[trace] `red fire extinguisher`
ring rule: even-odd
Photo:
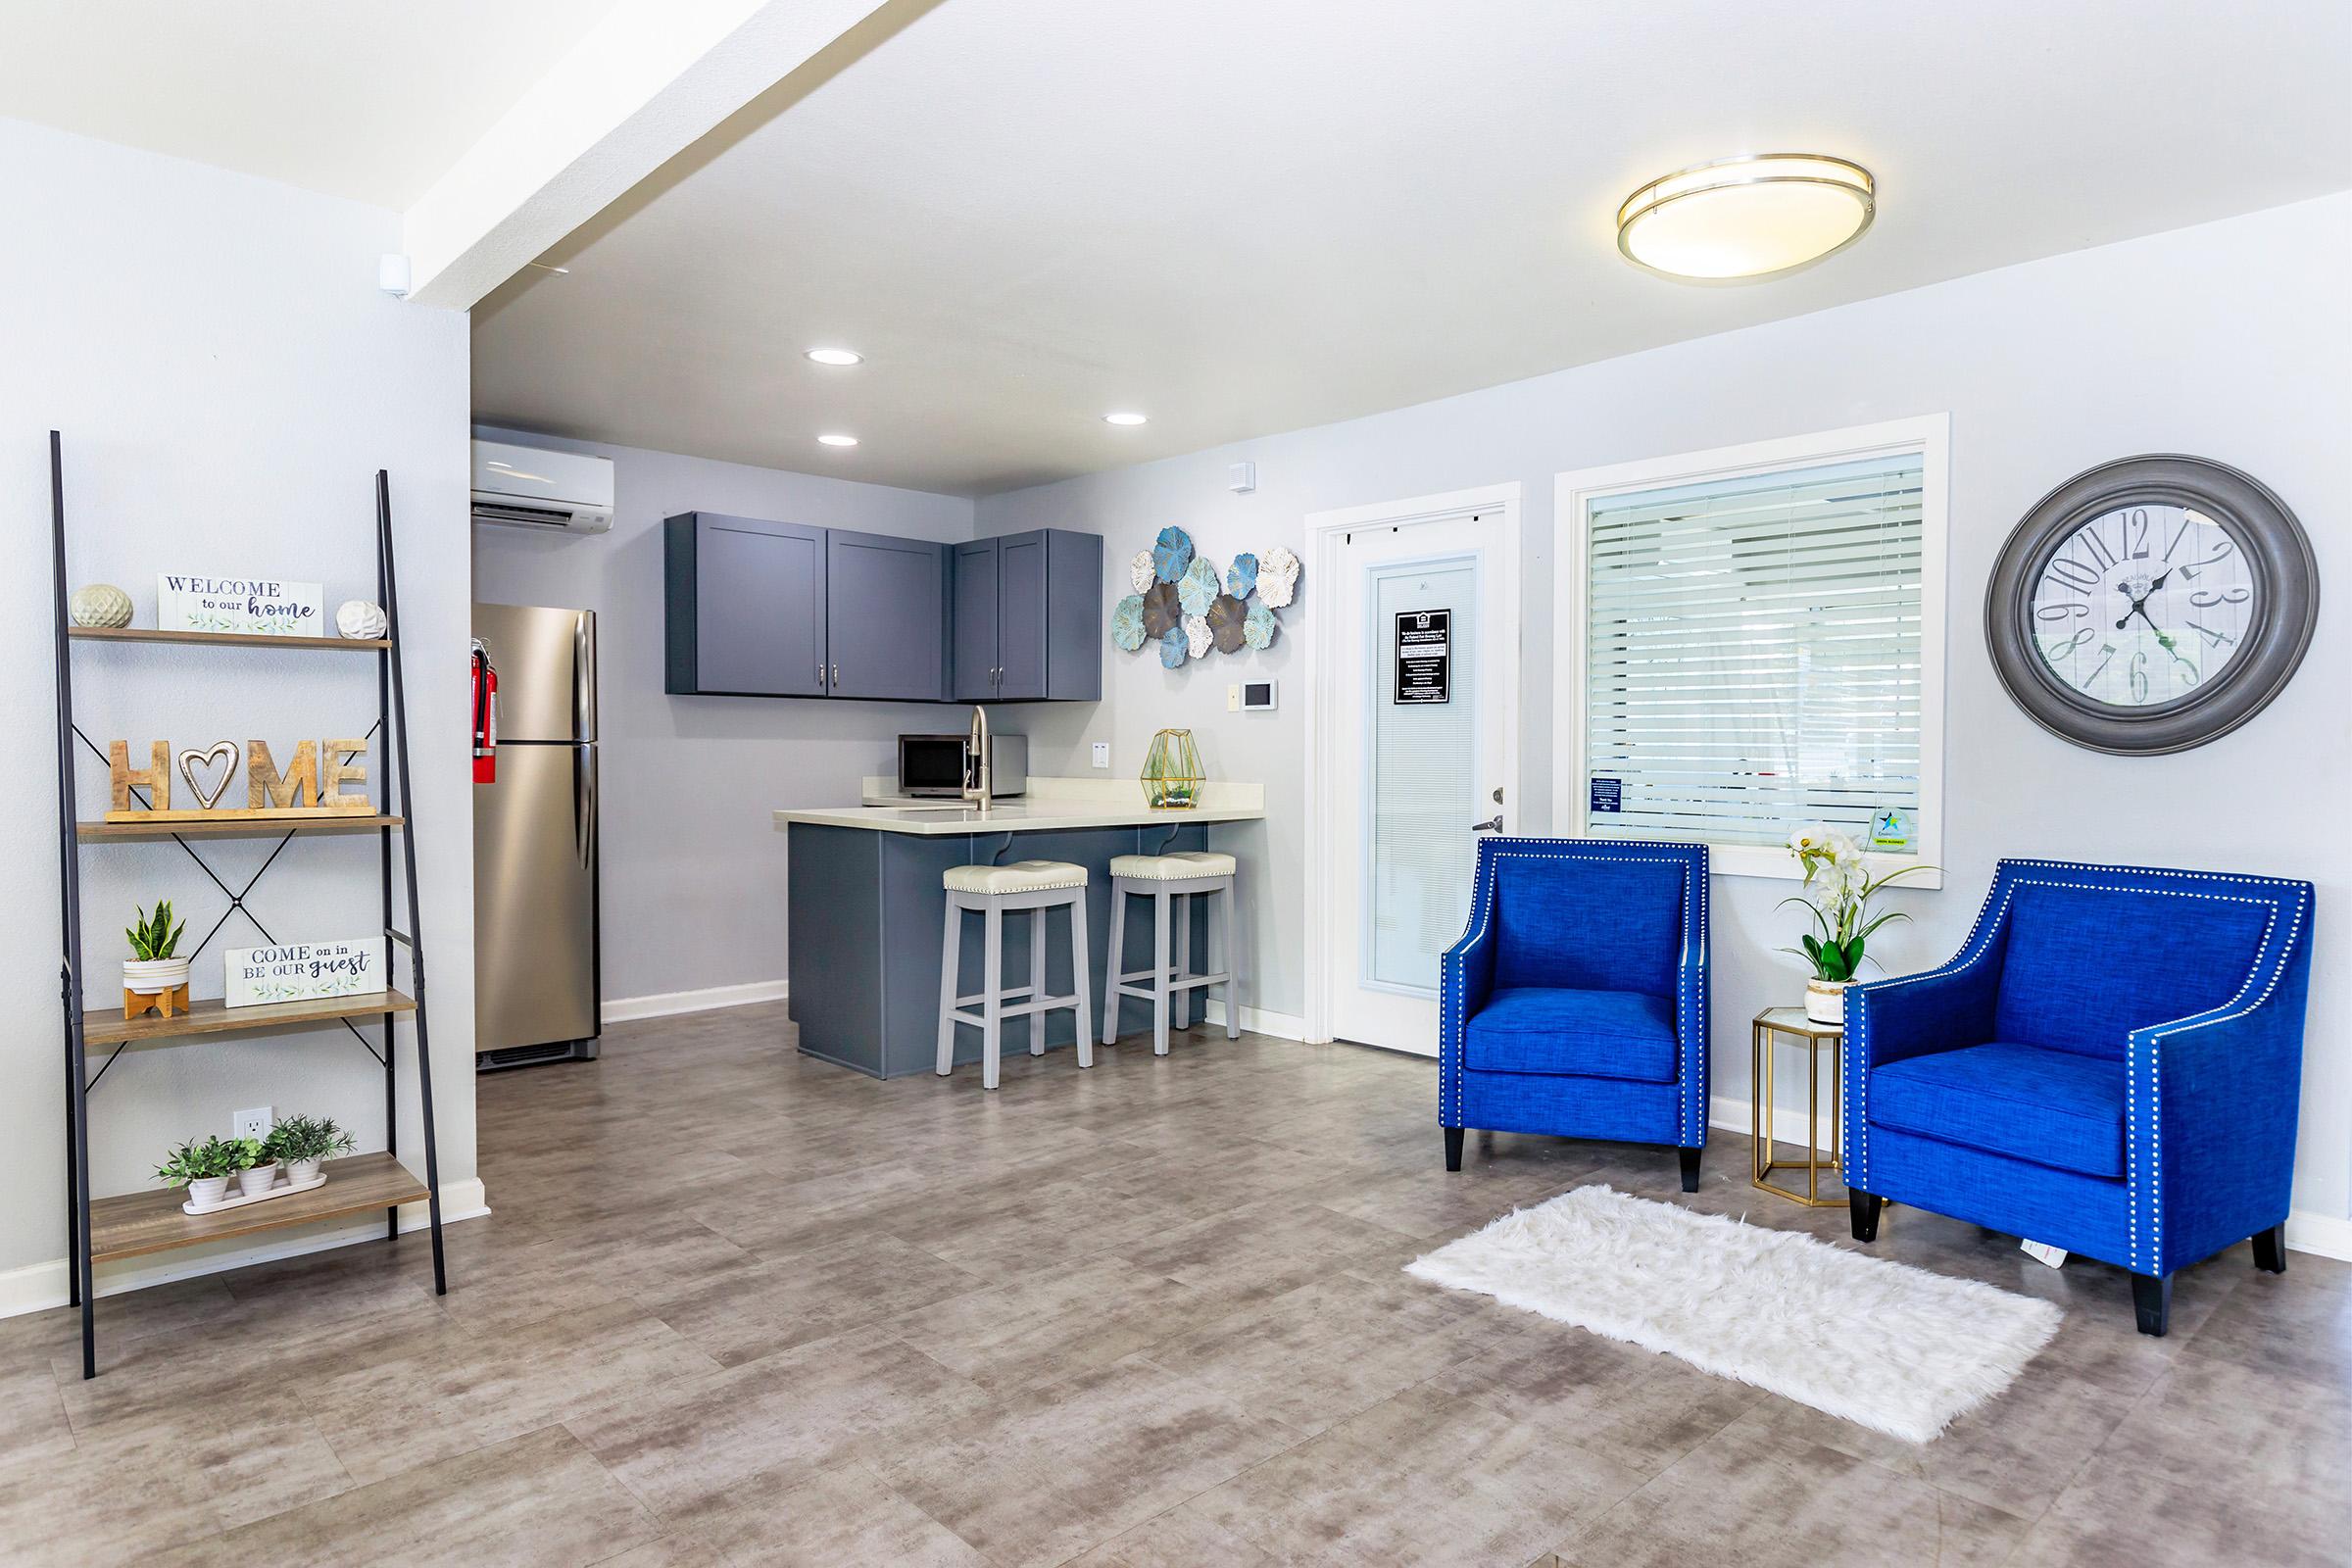
[[[475,638],[471,643],[472,717],[472,777],[475,784],[490,784],[496,781],[497,709],[498,674],[483,642]]]

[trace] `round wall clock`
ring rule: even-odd
[[[2009,535],[1987,590],[1986,637],[1995,667],[2010,696],[2038,723],[2076,744],[2117,754],[2171,754],[2209,742],[2246,722],[2284,687],[2305,655],[2316,621],[2320,584],[2308,538],[2292,513],[2264,485],[2227,465],[2188,456],[2153,455],[2120,460],[2078,474],[2044,497]]]

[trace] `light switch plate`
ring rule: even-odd
[[[266,1140],[275,1125],[271,1106],[238,1110],[234,1115],[233,1137]]]
[[[1092,744],[1092,766],[1099,769],[1107,769],[1110,764],[1110,745],[1105,742],[1097,742]]]
[[[1241,708],[1241,697],[1242,687],[1237,683],[1228,685],[1228,693],[1227,711],[1239,711]]]

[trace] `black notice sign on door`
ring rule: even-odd
[[[1444,704],[1449,702],[1450,670],[1449,609],[1399,612],[1396,616],[1396,680],[1394,704]]]

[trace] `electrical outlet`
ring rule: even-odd
[[[1228,695],[1227,711],[1239,711],[1241,708],[1241,687],[1237,682],[1228,686]]]
[[[1105,742],[1097,742],[1092,744],[1092,767],[1105,770],[1110,764],[1110,745]]]
[[[273,1111],[270,1106],[236,1111],[234,1118],[233,1137],[266,1140],[274,1127]]]

